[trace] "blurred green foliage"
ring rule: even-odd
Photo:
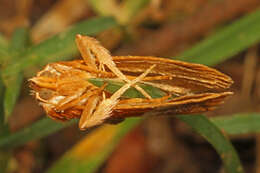
[[[4,83],[6,87],[5,89],[4,98],[4,121],[7,122],[8,118],[11,114],[15,104],[18,96],[19,96],[20,89],[23,79],[23,73],[20,72],[22,71],[18,71],[13,75],[8,78],[4,79]],[[9,58],[5,60],[5,66],[8,66],[14,62],[18,61],[20,59],[25,57],[19,57],[19,52],[24,51],[27,46],[28,46],[29,40],[29,34],[27,29],[23,28],[20,28],[15,31],[11,40],[10,43],[8,51],[10,52]]]

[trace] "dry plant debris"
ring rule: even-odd
[[[203,112],[211,110],[223,102],[226,97],[232,95],[232,92],[226,91],[233,82],[231,78],[216,70],[203,65],[189,63],[173,60],[155,57],[128,56],[112,57],[107,49],[100,45],[98,41],[88,36],[76,35],[76,41],[78,48],[84,60],[78,60],[48,64],[42,71],[38,72],[36,76],[30,79],[30,85],[36,98],[49,116],[54,119],[63,121],[75,118],[80,118],[79,125],[79,129],[86,129],[90,127],[99,125],[105,122],[115,121],[132,116],[141,116],[146,112],[152,110],[151,115],[166,115],[187,114]],[[161,97],[155,98],[140,86],[145,85],[154,87],[161,90],[165,95]],[[144,96],[141,98],[126,98],[122,96],[130,87],[133,87]],[[109,81],[120,82],[124,85],[114,93],[108,92],[105,88],[109,85]],[[105,80],[104,85],[100,87],[94,86],[89,80],[95,78],[100,78]]]
[[[49,37],[57,33],[62,31],[67,27],[82,17],[84,14],[89,15],[90,11],[87,1],[81,0],[64,0],[62,1],[58,1],[53,5],[51,9],[46,12],[34,25],[31,30],[31,34],[33,42],[36,43],[40,42]]]

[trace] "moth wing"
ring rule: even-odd
[[[221,93],[208,93],[198,94],[186,96],[182,96],[165,100],[160,102],[160,101],[155,99],[151,100],[138,98],[123,100],[122,99],[114,109],[112,113],[111,118],[119,118],[134,117],[141,116],[150,111],[153,110],[152,112],[148,113],[148,115],[169,115],[190,114],[206,112],[212,110],[222,103],[227,97],[233,94],[232,92],[225,92]]]
[[[204,65],[184,62],[170,59],[153,57],[133,56],[114,56],[113,59],[117,66],[124,74],[128,75],[137,76],[148,68],[152,65],[156,65],[149,74],[148,76],[160,76],[164,77],[167,76],[167,79],[153,80],[148,82],[156,84],[172,86],[180,89],[178,90],[188,91],[191,93],[220,92],[225,91],[233,82],[231,78],[224,74],[212,68],[208,67]]]

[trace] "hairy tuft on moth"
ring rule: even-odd
[[[212,110],[220,104],[229,96],[234,93],[226,91],[233,82],[231,78],[224,74],[212,68],[199,64],[188,63],[180,61],[156,57],[128,56],[111,56],[108,50],[103,47],[95,38],[79,35],[76,36],[76,44],[84,60],[78,60],[62,62],[58,62],[49,64],[33,78],[29,79],[31,87],[36,98],[49,116],[55,120],[65,121],[74,118],[80,118],[79,127],[82,130],[108,122],[116,122],[127,117],[136,116],[140,116],[152,109],[151,115],[168,115],[187,114],[204,112]],[[138,93],[143,97],[137,98],[129,98],[122,96],[129,88],[135,88]],[[110,82],[118,82],[122,84],[121,88],[113,93],[109,92],[106,88]],[[155,88],[163,93],[160,97],[155,98],[146,91],[144,86]],[[88,81],[97,78],[104,79],[106,81],[101,88]]]

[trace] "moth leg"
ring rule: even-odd
[[[93,95],[99,94],[100,92],[104,90],[104,89],[107,85],[107,83],[106,83],[101,87],[99,88],[94,86],[90,86],[85,88],[83,92],[81,91],[77,92],[79,93],[72,96],[65,98],[59,102],[59,105],[55,108],[58,110],[65,110],[72,107],[76,105],[83,100],[86,100],[85,103],[89,97]],[[86,93],[83,93],[84,92]],[[79,97],[76,97],[77,96]]]
[[[56,108],[56,110],[65,110],[70,108],[76,105],[80,102],[85,99],[88,99],[92,94],[93,96],[93,93],[87,92],[85,93],[79,97],[75,98],[71,100],[72,99],[66,100],[65,99],[60,101],[62,102],[60,103],[59,104]]]
[[[101,71],[105,71],[105,67],[103,63],[100,63],[99,66],[99,70]]]
[[[46,111],[47,115],[48,116],[52,119],[58,121],[63,121],[68,120],[63,116],[62,116],[58,113],[56,112],[52,109],[47,106],[43,105],[44,110]]]
[[[76,43],[79,50],[80,51],[83,58],[86,63],[96,69],[97,69],[96,62],[95,64],[96,59],[97,59],[100,65],[101,69],[105,71],[104,65],[105,65],[118,77],[122,80],[130,84],[130,80],[117,68],[115,63],[114,63],[113,59],[108,50],[101,46],[99,42],[95,39],[87,36],[83,36],[77,33],[76,38]],[[140,87],[137,85],[133,85],[138,91],[148,99],[152,99],[150,95]]]
[[[86,129],[86,125],[91,117],[91,116],[95,110],[97,106],[101,99],[101,97],[97,95],[94,95],[89,98],[87,103],[83,110],[81,117],[79,121],[79,128],[82,130]],[[94,124],[93,126],[95,126]]]
[[[107,83],[105,84],[97,90],[96,91],[92,96],[90,96],[86,102],[86,104],[82,112],[79,122],[79,128],[82,130],[86,129],[86,125],[91,117],[91,116],[96,109],[98,104],[101,100],[105,98],[105,93],[103,91],[107,84]],[[101,95],[102,92],[102,97]]]
[[[131,86],[140,81],[156,66],[154,65],[153,65],[138,77],[128,83],[124,85],[118,90],[109,98],[105,98],[105,97],[104,93],[103,96],[101,95],[92,96],[88,101],[86,106],[83,111],[80,121],[79,126],[80,129],[85,129],[91,127],[96,126],[104,122],[109,116],[113,109],[117,104],[119,100],[119,99],[125,91],[131,87]]]
[[[34,77],[29,80],[31,82],[42,88],[53,89],[57,88],[56,87],[56,80],[52,80],[52,79],[48,77],[44,77],[44,76],[42,77]]]

